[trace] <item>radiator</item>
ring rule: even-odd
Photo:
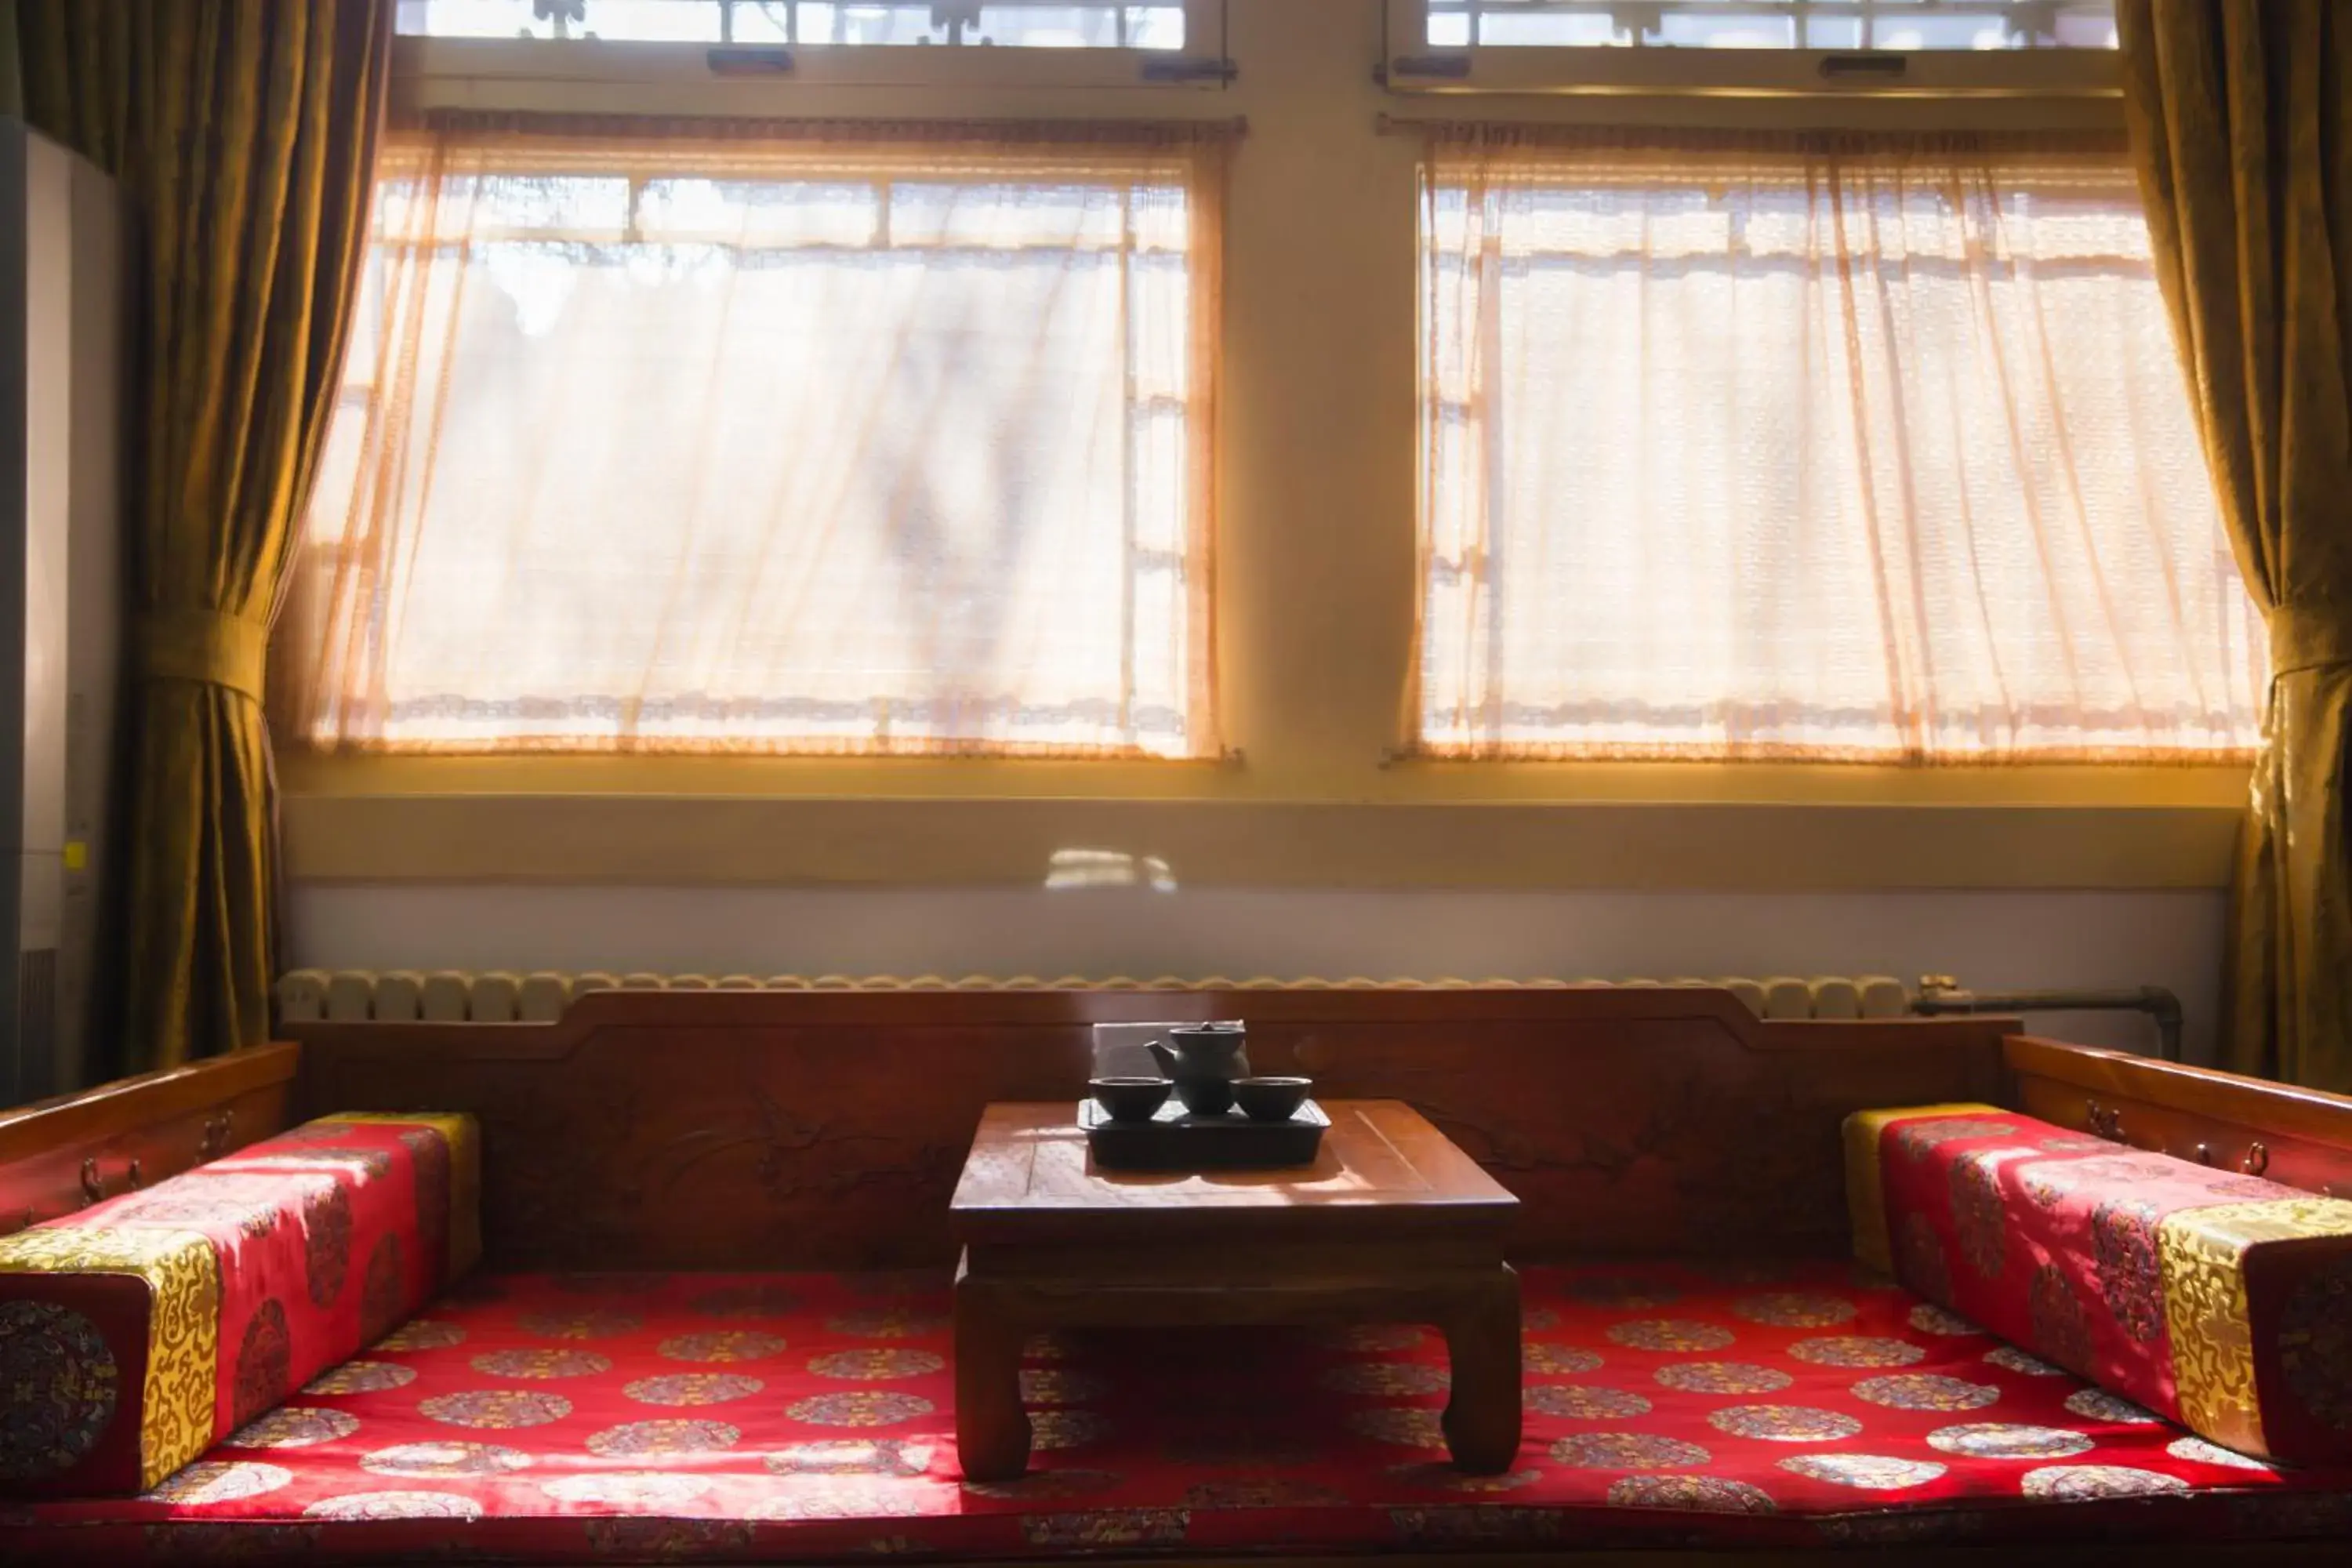
[[[276,984],[277,1009],[282,1021],[545,1023],[560,1019],[572,999],[594,990],[978,991],[1099,988],[1134,991],[1377,989],[1544,988],[1595,984],[1717,987],[1730,991],[1760,1017],[1773,1020],[1892,1018],[1906,1016],[1911,1000],[1901,982],[1885,976],[1584,980],[1490,978],[1486,979],[1201,977],[963,977],[676,975],[644,973],[300,970],[284,974]]]

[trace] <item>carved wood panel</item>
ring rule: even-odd
[[[549,1026],[302,1025],[306,1113],[352,1108],[472,1110],[485,1123],[486,1238],[494,1257],[514,1265],[583,1268],[892,1267],[949,1261],[948,1201],[984,1105],[998,1100],[1077,1100],[1087,1070],[1093,1021],[1244,1017],[1256,1070],[1310,1072],[1322,1095],[1410,1101],[1523,1200],[1515,1253],[1842,1251],[1845,1234],[1838,1121],[1856,1108],[1993,1095],[1999,1084],[1999,1020],[1762,1024],[1718,991],[1624,990],[1136,993],[602,993]]]

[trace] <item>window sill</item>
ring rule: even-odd
[[[1047,880],[1056,852],[1077,849],[1158,859],[1179,886],[1786,890],[2019,889],[2192,889],[2225,887],[2247,788],[2240,767],[1902,769],[1773,764],[1403,764],[1335,776],[1202,764],[893,762],[689,758],[286,758],[288,870],[309,880],[848,886],[1036,886]]]

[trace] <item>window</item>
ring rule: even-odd
[[[709,84],[718,78],[859,86],[1034,88],[1162,84],[1221,87],[1232,75],[1223,57],[1223,0],[1152,0],[1142,4],[1094,0],[398,0],[395,68],[413,84],[436,81],[642,84],[661,81]]]
[[[1432,47],[1610,47],[1919,51],[2115,47],[2113,0],[1425,0],[1424,42]]]
[[[365,298],[286,626],[278,639],[287,736],[314,748],[369,751],[653,751],[1187,757],[1214,752],[1208,595],[1223,125],[1032,128],[709,124],[664,136],[591,125],[524,131],[458,118],[393,140],[383,158]]]
[[[399,0],[396,27],[404,34],[449,37],[571,39],[827,46],[914,46],[1181,49],[1186,42],[1183,0],[1127,5],[1108,0]]]
[[[2117,146],[2049,152],[1985,138],[1710,137],[1632,142],[1599,134],[1467,128],[1433,132],[1423,180],[1423,474],[1418,739],[1423,752],[1454,757],[1797,757],[1875,761],[2231,757],[2254,745],[2266,648],[2226,546],[2157,284],[2133,177]]]
[[[2111,94],[2116,89],[2114,0],[1391,0],[1391,85],[1408,89],[1685,93],[1990,95]]]

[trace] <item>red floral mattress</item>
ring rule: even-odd
[[[1525,1446],[1510,1474],[1473,1479],[1449,1469],[1437,1427],[1447,1374],[1442,1342],[1414,1327],[1071,1336],[1035,1342],[1026,1374],[1038,1450],[1031,1476],[1014,1485],[962,1486],[954,1452],[948,1290],[943,1278],[771,1276],[481,1276],[141,1499],[38,1504],[0,1514],[0,1561],[331,1560],[478,1552],[506,1560],[786,1560],[906,1551],[1025,1557],[1060,1550],[1362,1551],[1391,1548],[2314,1536],[2352,1530],[2352,1471],[2284,1471],[2236,1458],[2000,1343],[1894,1287],[1855,1284],[1843,1265],[1761,1268],[1588,1268],[1527,1271]]]

